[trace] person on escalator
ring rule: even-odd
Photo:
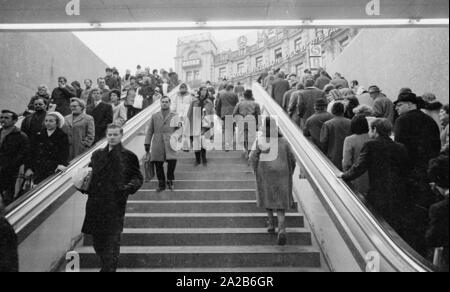
[[[36,135],[35,140],[32,141],[30,158],[25,167],[26,170],[25,177],[32,177],[36,185],[58,172],[64,171],[69,163],[70,148],[68,135],[62,130],[65,123],[64,117],[58,112],[47,113],[44,124],[45,124],[44,128]]]
[[[118,262],[120,253],[120,247],[121,235],[123,231],[126,208],[129,195],[135,194],[143,185],[143,178],[140,168],[138,157],[132,152],[128,150],[122,145],[123,129],[117,125],[113,124],[108,126],[106,134],[108,142],[108,146],[93,153],[90,165],[92,169],[92,177],[88,192],[88,200],[86,206],[86,215],[82,229],[82,233],[93,236],[94,249],[101,262],[101,272],[115,272],[118,266]]]
[[[113,122],[113,108],[111,104],[109,104],[102,100],[102,95],[100,89],[93,89],[91,93],[94,99],[94,107],[86,112],[94,118],[95,124],[95,136],[94,145],[101,140],[106,137],[106,132],[107,126]]]
[[[18,254],[18,241],[17,236],[13,228],[3,215],[5,207],[0,196],[0,273],[14,273],[19,271]]]
[[[181,121],[176,113],[171,112],[171,99],[166,96],[161,99],[161,111],[155,114],[151,117],[149,126],[147,132],[144,146],[147,153],[151,154],[151,162],[155,163],[157,176],[159,183],[157,190],[157,192],[163,192],[167,187],[171,190],[174,190],[175,171],[177,162],[177,150],[173,146],[173,134],[181,127]],[[167,177],[164,171],[164,163],[168,163]]]

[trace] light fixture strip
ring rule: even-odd
[[[252,28],[281,27],[311,28],[318,27],[333,27],[337,26],[354,27],[390,27],[401,26],[416,27],[425,26],[449,26],[449,18],[445,19],[363,19],[323,20],[291,20],[269,21],[222,21],[200,22],[141,22],[119,23],[50,23],[28,24],[0,24],[0,31],[14,31],[65,30],[123,30],[156,29],[193,29]]]

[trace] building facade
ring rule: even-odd
[[[358,33],[358,29],[275,29],[255,31],[256,36],[242,36],[236,39],[234,46],[218,44],[210,34],[202,34],[178,39],[176,63],[177,72],[181,72],[181,79],[196,87],[207,81],[218,82],[224,79],[248,84],[257,79],[263,72],[272,68],[279,68],[286,73],[295,73],[301,77],[305,69],[317,69],[321,67],[326,68],[327,64],[335,60]],[[255,43],[250,43],[249,39],[253,39]]]

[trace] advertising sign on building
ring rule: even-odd
[[[310,51],[309,53],[310,57],[322,57],[322,49],[321,45],[311,45],[310,47]]]
[[[183,68],[192,67],[200,66],[201,64],[201,60],[199,59],[196,59],[192,60],[188,60],[183,62],[182,64]]]
[[[323,61],[322,57],[310,57],[310,68],[313,69],[317,69],[321,67],[323,67]]]

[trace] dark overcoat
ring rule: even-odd
[[[27,169],[32,169],[34,173],[34,182],[38,184],[55,173],[56,170],[59,165],[67,166],[69,157],[69,140],[67,134],[57,127],[56,131],[49,137],[47,131],[44,127],[36,136],[31,149],[31,155]]]
[[[368,170],[370,185],[370,189],[368,193],[367,200],[374,209],[380,215],[397,231],[401,232],[403,227],[402,221],[405,219],[404,216],[411,205],[411,200],[408,196],[407,185],[409,175],[407,151],[403,144],[396,143],[387,137],[381,137],[368,141],[364,146],[358,159],[351,169],[343,174],[343,179],[350,182],[360,177]]]
[[[113,123],[113,110],[112,105],[106,103],[102,101],[102,102],[98,104],[95,108],[92,109],[92,112],[88,112],[88,114],[92,116],[94,118],[95,126],[95,135],[94,144],[106,137],[106,133],[108,125]]]
[[[75,89],[73,87],[67,86],[64,88],[60,88],[58,87],[53,90],[51,98],[51,103],[55,104],[56,106],[55,112],[56,111],[60,113],[64,116],[71,114],[70,103],[71,99],[77,97],[77,93]]]
[[[6,219],[0,215],[0,273],[18,272],[18,240],[15,231]]]
[[[116,235],[123,232],[124,220],[128,196],[136,193],[141,187],[143,183],[143,177],[141,172],[138,158],[134,153],[126,149],[122,145],[118,145],[110,151],[109,146],[94,153],[92,157],[90,167],[92,167],[92,180],[88,192],[88,201],[86,207],[86,215],[82,230],[83,234],[98,235]]]

